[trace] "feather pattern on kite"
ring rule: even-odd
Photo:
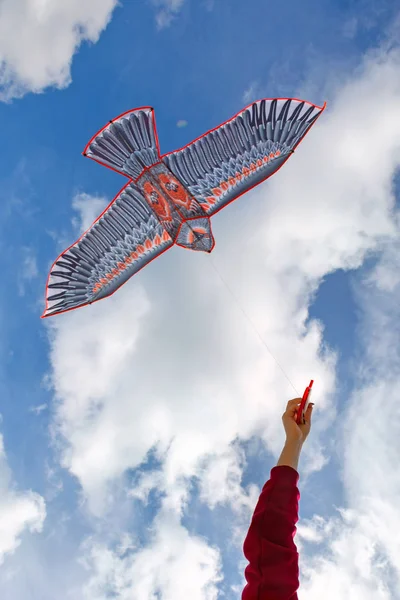
[[[325,108],[298,99],[263,99],[250,105],[228,121],[210,131],[181,149],[161,156],[160,154],[153,110],[150,106],[131,110],[110,122],[93,137],[85,148],[84,155],[128,177],[129,181],[105,210],[79,240],[60,255],[51,267],[46,288],[46,306],[43,317],[59,314],[94,302],[110,295],[145,265],[175,244],[193,250],[211,252],[215,244],[211,229],[210,217],[234,200],[275,173],[286,161]]]

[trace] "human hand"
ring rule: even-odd
[[[303,444],[309,434],[311,426],[311,417],[314,403],[309,403],[304,416],[304,422],[298,425],[296,421],[298,409],[302,399],[300,398],[290,400],[287,404],[286,410],[282,417],[282,419],[286,434],[287,441],[294,441]]]

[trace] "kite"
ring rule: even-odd
[[[246,107],[232,118],[180,149],[163,155],[160,152],[153,107],[144,107],[130,110],[111,121],[91,138],[82,154],[127,177],[129,181],[87,231],[58,257],[52,266],[47,280],[44,317],[48,317],[90,304],[111,295],[138,271],[175,244],[184,248],[211,253],[215,243],[211,229],[210,218],[234,200],[271,176],[286,162],[325,108],[300,99],[261,99]]]

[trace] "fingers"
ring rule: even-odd
[[[287,409],[291,408],[297,404],[299,404],[302,400],[302,398],[297,398],[290,400],[287,404]]]
[[[289,416],[294,417],[303,398],[294,398],[287,403],[286,411],[282,416],[282,418],[286,418]],[[313,410],[314,403],[309,403],[301,419],[301,423],[304,424],[307,422],[311,422],[312,408]]]
[[[282,416],[283,419],[289,415],[292,417],[294,417],[297,410],[298,406],[301,402],[302,398],[297,398],[290,400],[287,404],[286,410]]]
[[[286,411],[284,412],[289,412],[294,413],[294,412],[297,408],[297,407],[301,402],[302,399],[300,398],[296,398],[291,400],[287,403]]]

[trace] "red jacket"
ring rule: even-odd
[[[297,486],[299,475],[296,470],[288,466],[279,466],[271,469],[271,478],[264,486],[254,512],[248,533],[244,542],[244,554],[249,563],[245,570],[245,576],[247,583],[242,594],[242,600],[298,600],[297,591],[299,583],[298,552],[293,539],[296,532],[296,524],[298,520],[298,502],[301,497]]]

